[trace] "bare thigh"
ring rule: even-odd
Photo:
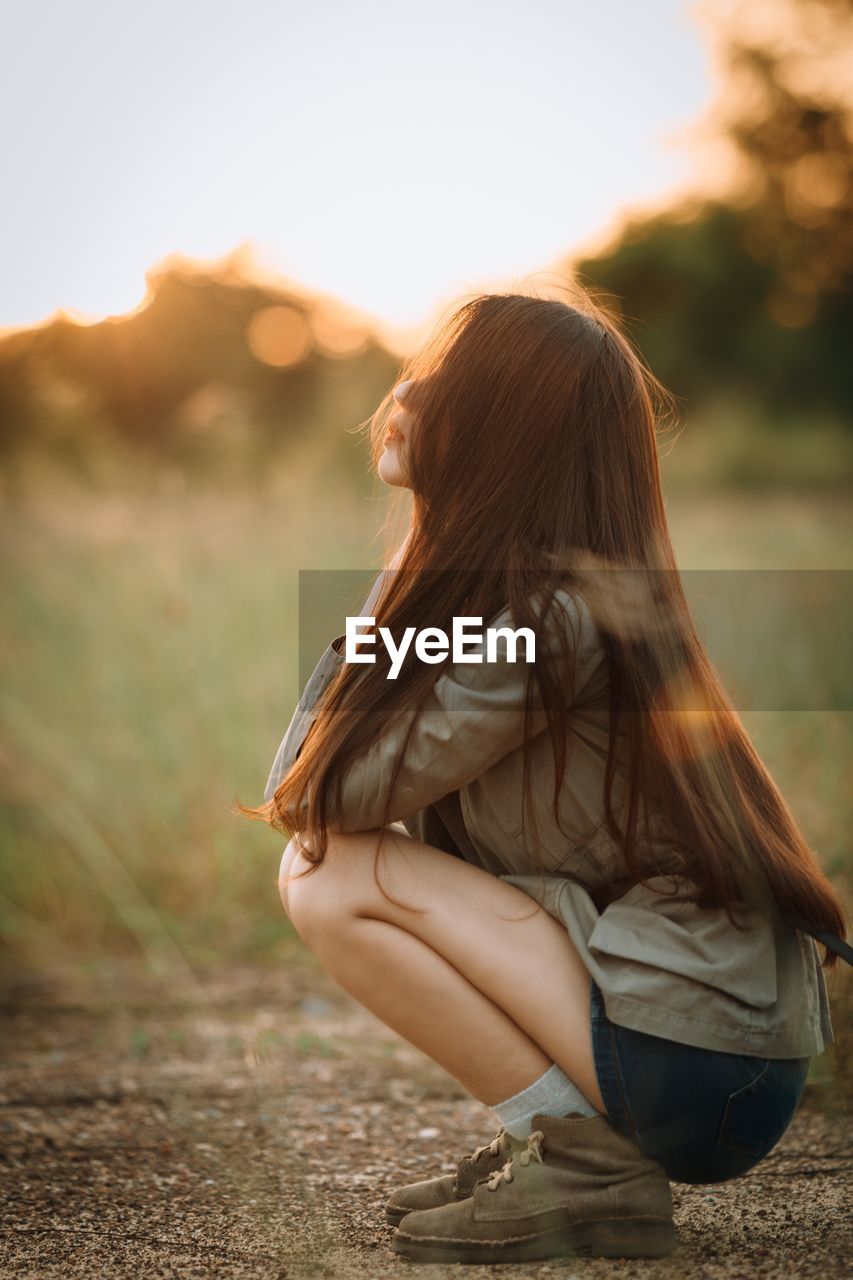
[[[590,976],[564,927],[523,891],[484,870],[388,827],[377,857],[379,831],[349,834],[330,832],[325,862],[305,876],[311,865],[291,840],[282,859],[281,897],[297,931],[309,945],[331,936],[352,916],[388,921],[416,936],[450,962],[474,986],[508,1014],[578,1086],[598,1106],[600,1096],[594,1064],[590,1020]]]

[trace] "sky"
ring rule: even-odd
[[[6,0],[0,56],[0,155],[5,191],[0,207],[0,328],[38,324],[63,307],[85,321],[131,310],[146,295],[145,271],[173,253],[203,261],[219,259],[241,245],[254,262],[309,290],[325,292],[401,331],[470,289],[498,287],[549,269],[564,255],[605,242],[628,210],[659,205],[696,176],[688,129],[708,106],[714,90],[712,58],[693,4],[680,0],[437,0],[415,5],[396,0],[149,0],[139,6],[94,0]]]

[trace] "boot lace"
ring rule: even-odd
[[[500,1150],[502,1136],[504,1131],[502,1126],[496,1137],[489,1142],[478,1146],[472,1154],[470,1158],[473,1162],[477,1161],[483,1153],[487,1152],[492,1155],[497,1155]]]
[[[510,1157],[501,1168],[490,1174],[487,1180],[487,1186],[490,1191],[495,1191],[502,1182],[511,1183],[514,1179],[512,1166],[516,1157],[523,1166],[528,1166],[533,1155],[539,1163],[544,1163],[542,1151],[542,1145],[545,1136],[543,1130],[535,1130],[528,1136],[526,1149]]]

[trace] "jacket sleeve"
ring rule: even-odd
[[[325,649],[307,682],[273,761],[264,791],[265,803],[271,799],[282,779],[293,765],[317,714],[317,705],[324,690],[342,663],[345,634],[341,634],[333,639]],[[361,616],[370,616],[389,570],[382,569],[378,574],[364,603],[359,611]]]
[[[421,705],[404,709],[360,756],[351,762],[330,786],[327,801],[328,828],[348,832],[372,829],[385,822],[404,821],[449,793],[468,784],[524,742],[524,702],[529,670],[521,643],[516,662],[509,661],[507,637],[497,636],[496,661],[486,662],[486,626],[480,644],[466,644],[466,653],[481,656],[482,662],[449,662]],[[561,691],[564,710],[578,703],[605,656],[594,623],[586,605],[559,591],[559,626],[571,627],[570,645],[575,655],[574,681],[569,689],[568,671]],[[547,716],[535,684],[530,737],[547,728]],[[545,644],[557,658],[562,653],[553,623],[537,636],[537,661]],[[407,733],[408,739],[393,790],[391,774]],[[513,627],[508,609],[487,625]]]
[[[330,642],[319,660],[306,685],[275,756],[264,791],[264,801],[270,801],[281,781],[296,760],[310,728],[317,716],[320,696],[343,662],[343,647],[345,636],[340,635]]]

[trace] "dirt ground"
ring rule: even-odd
[[[280,970],[243,971],[167,984],[117,969],[89,983],[23,975],[7,979],[3,1011],[0,1087],[0,1179],[3,1221],[0,1274],[5,1277],[355,1277],[476,1275],[510,1268],[413,1264],[392,1253],[383,1202],[394,1187],[455,1168],[456,1159],[497,1131],[491,1113],[434,1064],[351,999],[319,968],[296,964]],[[809,1085],[789,1131],[767,1159],[740,1180],[709,1186],[672,1185],[679,1247],[664,1260],[558,1260],[512,1267],[513,1276],[743,1277],[840,1277],[853,1251],[850,1223],[850,1127],[846,1116],[826,1112],[819,1081]]]

